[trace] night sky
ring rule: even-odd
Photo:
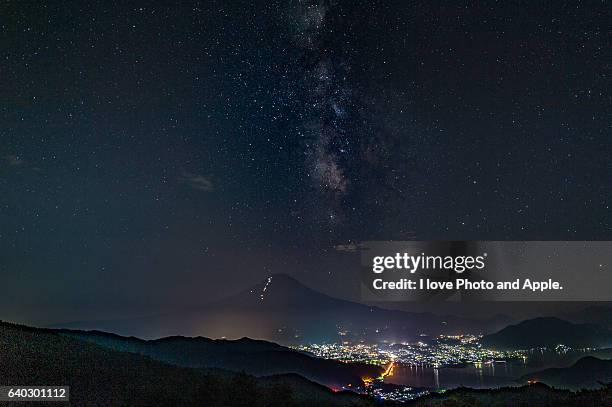
[[[367,240],[612,240],[611,189],[610,13],[604,2],[508,2],[452,5],[426,1],[330,1],[88,2],[76,1],[40,2],[4,1],[0,7],[0,272],[3,290],[0,319],[42,323],[154,313],[205,302],[240,290],[274,272],[286,272],[328,293],[357,298],[344,281],[357,273],[358,260],[334,247]]]

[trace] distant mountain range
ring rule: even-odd
[[[599,388],[612,381],[612,360],[604,360],[589,356],[581,359],[571,366],[563,368],[551,368],[529,374],[522,377],[522,381],[538,381],[557,388],[566,388],[575,390]]]
[[[258,377],[221,369],[183,367],[155,360],[161,354],[177,363],[186,364],[193,356],[197,361],[203,354],[214,360],[212,349],[236,354],[246,357],[253,352],[279,351],[279,355],[288,356],[292,352],[279,349],[278,345],[245,339],[233,342],[202,339],[172,338],[149,342],[102,333],[72,332],[33,328],[0,322],[0,375],[3,385],[13,386],[42,385],[57,385],[70,386],[70,406],[195,406],[236,407],[397,407],[404,405],[372,399],[346,391],[335,391],[294,374],[286,374]],[[451,406],[530,405],[563,407],[606,405],[612,404],[612,388],[605,386],[598,390],[575,392],[552,389],[542,384],[492,390],[478,390],[462,388],[422,397],[411,404],[418,407]],[[566,386],[591,386],[597,380],[610,378],[610,362],[586,357],[569,369],[551,369],[537,373],[538,379],[552,383],[562,383]],[[155,355],[151,357],[138,352],[142,349]]]
[[[523,321],[515,325],[510,325],[496,333],[485,336],[482,341],[483,346],[499,349],[528,349],[542,347],[552,347],[561,344],[574,348],[603,348],[612,346],[612,332],[606,328],[593,324],[577,324],[553,317],[543,317]]]
[[[308,379],[332,388],[340,388],[347,385],[362,385],[361,377],[378,377],[383,371],[383,367],[358,363],[346,363],[318,358],[269,342],[244,338],[237,340],[216,340],[200,337],[191,338],[183,337],[168,337],[156,340],[145,341],[134,337],[129,338],[97,331],[79,331],[55,330],[56,333],[119,351],[135,353],[178,366],[194,368],[218,368],[260,376],[267,376],[279,374],[298,374]]]
[[[465,318],[453,316],[440,316],[429,313],[415,313],[384,309],[330,297],[305,286],[286,274],[275,274],[258,284],[234,296],[177,314],[160,315],[126,320],[74,322],[53,326],[74,329],[97,329],[129,336],[156,338],[175,335],[204,336],[215,338],[240,338],[246,336],[287,344],[355,339],[401,341],[414,339],[422,335],[495,332],[513,321],[509,318],[502,316],[490,318]]]
[[[612,329],[612,305],[591,305],[579,311],[563,315],[562,318],[575,323],[588,323],[600,325],[608,329]]]

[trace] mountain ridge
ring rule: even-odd
[[[150,340],[104,333],[99,331],[83,331],[60,329],[52,332],[115,350],[143,355],[162,362],[189,368],[217,368],[259,376],[267,376],[281,374],[297,374],[305,378],[330,387],[341,387],[347,385],[362,385],[362,377],[378,377],[383,371],[383,367],[358,363],[343,363],[338,361],[323,359],[270,342],[245,338],[234,340],[195,337],[175,336]]]
[[[612,332],[606,328],[593,324],[577,324],[554,317],[540,317],[522,321],[516,324],[508,326],[499,331],[484,337],[482,341],[483,346],[504,349],[529,349],[541,347],[552,347],[561,344],[574,348],[609,347],[612,342]]]
[[[333,297],[308,287],[287,274],[273,274],[260,282],[229,297],[185,310],[184,312],[114,321],[92,321],[56,324],[51,327],[77,329],[98,329],[123,335],[152,338],[176,335],[193,336],[204,336],[214,338],[239,338],[244,336],[286,344],[348,340],[412,340],[423,334],[430,335],[464,333],[489,333],[506,326],[511,320],[507,318],[466,318],[449,315],[441,316],[435,314],[390,310]]]
[[[380,404],[359,395],[347,392],[335,392],[324,386],[295,374],[276,375],[260,378],[245,374],[216,369],[197,369],[178,366],[131,352],[119,351],[64,335],[49,329],[32,327],[0,321],[0,375],[3,385],[14,386],[39,386],[43,383],[70,386],[70,405],[87,406],[136,406],[171,405],[181,406],[194,405],[213,405],[221,407],[240,407],[246,405],[253,407],[322,406],[371,406]]]
[[[591,356],[587,356],[580,359],[572,365],[564,368],[550,368],[528,374],[521,377],[521,381],[536,381],[541,382],[553,387],[562,388],[566,388],[574,390],[585,389],[593,389],[605,387],[605,383],[612,383],[612,360],[604,360]]]

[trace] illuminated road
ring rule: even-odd
[[[395,365],[393,361],[391,361],[384,372],[382,374],[380,377],[381,380],[385,378],[385,377],[392,376]]]

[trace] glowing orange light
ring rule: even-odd
[[[395,366],[394,362],[390,362],[385,371],[381,376],[381,378],[387,377],[393,375],[393,371]]]

